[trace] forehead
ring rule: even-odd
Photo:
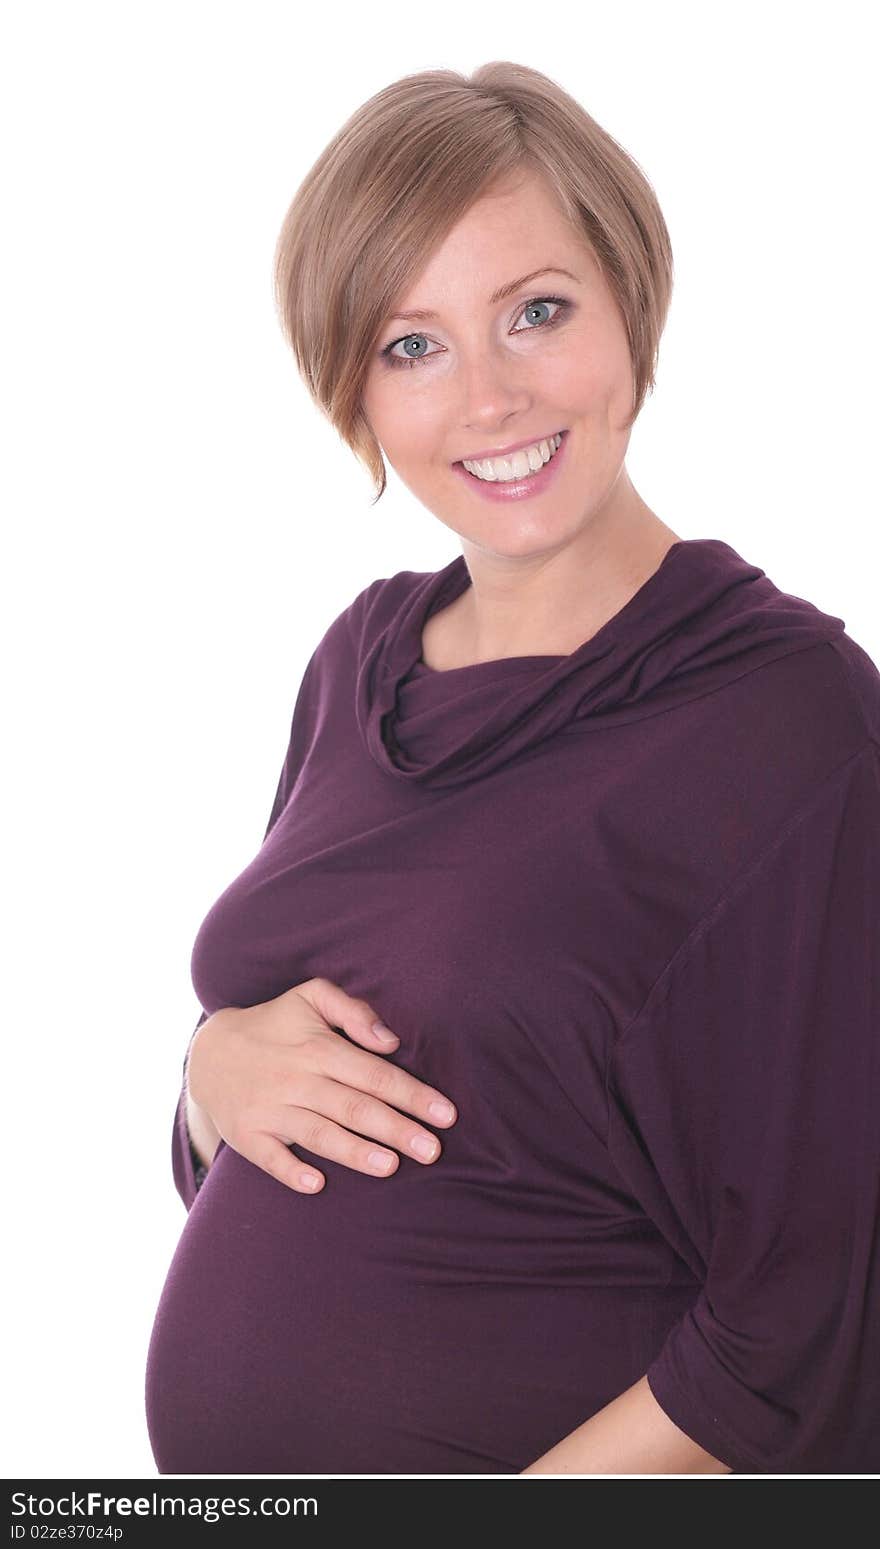
[[[491,307],[515,294],[525,286],[542,278],[554,276],[562,277],[577,284],[583,283],[577,274],[561,265],[549,264],[515,277],[502,283],[487,299],[487,305]],[[436,320],[439,315],[437,309],[421,308],[411,308],[405,311],[397,311],[389,314],[389,321],[417,321]]]
[[[557,281],[584,287],[597,270],[595,255],[585,233],[571,221],[544,181],[532,175],[514,179],[477,197],[430,255],[415,278],[396,297],[387,321],[436,321],[448,307],[459,306],[469,287],[476,306],[495,307],[532,283]]]

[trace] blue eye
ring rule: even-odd
[[[394,355],[392,352],[398,344],[407,345],[412,341],[423,341],[427,344],[426,336],[422,334],[410,334],[394,342],[385,348],[382,353],[392,365],[408,365],[417,364],[419,360],[425,358],[425,351],[415,356],[402,357]]]
[[[541,308],[546,308],[551,304],[552,298],[542,298],[529,302],[523,310],[523,313],[533,312]],[[542,324],[552,320],[551,318],[539,318],[538,323]]]
[[[518,333],[552,327],[564,318],[572,305],[565,298],[550,296],[541,298],[533,298],[524,305],[519,316],[551,305],[556,306],[558,310],[548,318],[539,318],[529,328],[512,330]],[[403,357],[392,352],[400,345],[406,345],[411,341],[420,340],[429,343],[424,334],[412,333],[397,339],[382,349],[380,353],[390,366],[414,367],[427,357],[424,349],[420,354]]]

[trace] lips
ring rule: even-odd
[[[560,442],[557,449],[539,470],[511,480],[486,480],[473,473],[461,463],[451,464],[453,474],[466,483],[469,498],[480,499],[494,503],[500,502],[508,505],[538,499],[554,485],[560,476],[560,468],[566,465],[568,437],[565,431],[560,433]]]
[[[550,441],[557,434],[563,437],[568,433],[565,429],[558,429],[544,434],[525,439],[506,448],[493,451],[489,450],[471,454],[464,458],[458,460],[452,466],[461,466],[465,461],[476,462],[513,455],[516,452],[537,445],[542,441]]]

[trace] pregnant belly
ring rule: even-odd
[[[517,1473],[642,1376],[670,1326],[695,1297],[692,1286],[661,1287],[669,1260],[658,1261],[657,1285],[651,1285],[645,1241],[609,1240],[550,1213],[546,1199],[530,1206],[499,1185],[489,1189],[454,1167],[424,1168],[404,1158],[392,1179],[372,1179],[300,1150],[324,1170],[328,1183],[318,1196],[297,1195],[225,1146],[219,1152],[189,1215],[166,1279],[152,1331],[146,1370],[146,1413],[152,1449],[159,1473],[406,1474]]]

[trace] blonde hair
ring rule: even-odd
[[[451,70],[429,70],[408,75],[379,91],[355,111],[325,148],[300,185],[284,219],[274,255],[275,301],[283,331],[311,397],[375,480],[377,502],[386,487],[384,459],[361,406],[363,387],[381,324],[432,253],[476,199],[513,174],[538,171],[558,197],[563,212],[591,247],[618,305],[626,327],[634,379],[633,424],[654,381],[659,345],[672,294],[673,264],[669,234],[654,191],[639,166],[560,85],[530,67],[494,60],[467,77]]]

